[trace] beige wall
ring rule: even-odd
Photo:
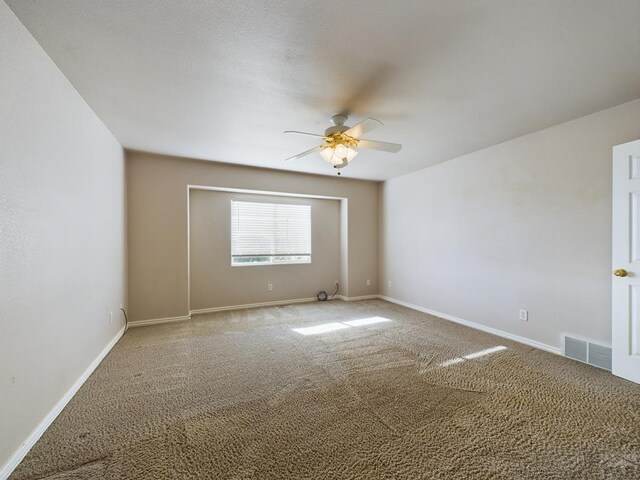
[[[208,190],[190,190],[190,272],[191,310],[215,307],[314,297],[319,290],[334,292],[334,282],[340,278],[340,202],[335,200],[266,196],[255,196]],[[231,266],[231,199],[311,205],[312,229],[312,260],[310,264],[282,265]],[[273,284],[273,291],[268,291],[268,283]]]
[[[338,177],[319,176],[202,161],[137,152],[127,152],[128,247],[129,255],[129,306],[132,320],[160,319],[189,315],[187,252],[187,185],[197,185],[326,196],[346,198],[348,247],[344,260],[349,274],[341,293],[351,296],[357,296],[377,293],[378,244],[377,183]],[[225,306],[234,304],[233,298],[219,302]],[[367,278],[372,280],[371,286],[366,285]]]
[[[119,309],[125,302],[124,163],[122,148],[4,3],[0,2],[0,206],[0,426],[0,478],[5,463],[124,325]],[[113,324],[108,321],[108,310],[113,311]]]
[[[560,347],[562,331],[607,343],[611,340],[611,190],[612,146],[640,138],[640,104],[638,100],[526,136],[385,182],[381,190],[381,291],[386,295],[430,309],[528,338],[556,347]],[[518,321],[519,308],[529,309],[529,322]]]

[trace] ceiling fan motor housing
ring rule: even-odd
[[[325,132],[325,136],[329,136],[333,134],[340,133],[344,132],[350,128],[344,125],[348,118],[344,115],[334,115],[331,119],[333,126],[326,129]]]

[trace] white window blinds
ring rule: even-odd
[[[311,205],[264,203],[248,201],[231,200],[231,245],[232,265],[270,264],[293,263],[311,263]]]

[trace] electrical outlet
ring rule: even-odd
[[[392,283],[390,279],[388,282],[388,287],[391,287],[392,285]]]
[[[519,320],[524,321],[528,321],[528,310],[522,309],[520,309],[519,312]]]
[[[367,279],[366,284],[367,286],[371,286],[371,280],[369,279]]]
[[[109,311],[109,324],[112,324],[113,322],[113,312],[111,311]]]
[[[274,284],[270,283],[268,285],[268,291],[273,291],[273,285]]]

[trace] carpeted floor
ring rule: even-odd
[[[12,479],[381,479],[640,479],[640,386],[621,380],[604,371],[378,300],[347,303],[340,301],[265,308],[197,316],[192,321],[129,330],[14,472]],[[293,331],[321,324],[326,331]]]

